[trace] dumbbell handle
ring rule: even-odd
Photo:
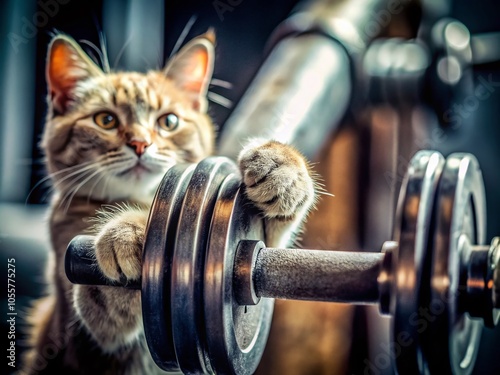
[[[233,274],[233,288],[237,302],[241,305],[256,305],[262,297],[282,299],[340,302],[359,304],[377,304],[381,301],[381,312],[390,313],[385,307],[386,297],[383,291],[387,289],[384,271],[390,259],[390,252],[361,252],[266,248],[262,241],[244,240],[239,243],[235,254]],[[467,283],[468,295],[481,298],[468,303],[470,312],[474,316],[483,317],[488,324],[494,326],[499,318],[500,299],[498,295],[500,276],[497,268],[500,264],[500,241],[497,237],[490,246],[477,246],[469,266],[469,274]],[[74,284],[119,286],[134,289],[141,289],[141,280],[115,282],[103,276],[97,266],[94,254],[94,237],[81,235],[75,237],[70,243],[66,252],[65,265],[67,277]]]
[[[260,297],[284,299],[322,301],[335,302],[344,302],[360,304],[376,304],[379,300],[378,279],[384,254],[380,253],[340,251],[266,248],[261,241],[244,240],[239,243],[236,255],[233,280],[236,297],[240,305],[248,305],[257,303]]]
[[[255,304],[262,297],[285,299],[356,303],[361,304],[377,304],[379,299],[378,279],[384,254],[380,253],[266,248],[261,241],[241,241],[236,254],[233,279],[236,298],[241,305]],[[135,289],[141,289],[141,280],[114,282],[104,277],[97,266],[93,249],[94,237],[81,235],[74,238],[70,243],[66,253],[65,264],[67,277],[74,284],[119,286]]]
[[[94,249],[95,237],[87,235],[78,235],[72,239],[67,248],[65,256],[65,272],[69,280],[74,284],[86,285],[117,286],[133,289],[141,289],[141,284],[140,280],[133,280],[129,281],[125,280],[116,282],[104,276],[98,268]]]

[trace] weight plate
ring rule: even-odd
[[[393,254],[393,279],[390,310],[394,318],[392,327],[393,345],[390,351],[393,355],[398,373],[402,375],[426,373],[422,367],[422,348],[419,336],[421,328],[418,323],[418,310],[425,304],[428,294],[425,269],[429,269],[430,262],[429,253],[430,230],[437,187],[445,162],[444,158],[440,153],[433,151],[420,151],[415,154],[410,163],[402,186],[397,209],[394,236],[394,240],[398,242],[397,250]]]
[[[430,278],[431,298],[429,309],[429,330],[425,333],[427,337],[426,353],[425,354],[431,373],[460,375],[471,373],[477,355],[482,327],[482,320],[472,319],[464,310],[463,301],[466,297],[466,287],[465,283],[467,272],[466,247],[461,246],[461,236],[466,235],[470,243],[480,245],[485,243],[486,215],[485,193],[481,170],[475,157],[469,154],[456,153],[448,156],[440,182],[437,198],[437,209],[435,213],[435,230],[433,242],[433,260]]]
[[[236,252],[239,242],[244,239],[260,240],[264,239],[263,223],[259,214],[245,198],[240,186],[241,178],[238,173],[227,177],[222,186],[214,209],[209,238],[205,271],[204,294],[204,304],[208,346],[212,367],[216,374],[228,374],[249,375],[254,373],[259,363],[265,347],[270,329],[274,303],[274,299],[262,298],[257,305],[249,306],[240,306],[236,300],[233,288],[233,272]]]
[[[186,191],[179,219],[172,263],[171,300],[173,335],[177,358],[181,371],[186,374],[212,373],[206,347],[203,305],[204,273],[206,247],[208,239],[213,210],[219,189],[228,174],[237,173],[238,169],[232,160],[222,157],[210,157],[203,160],[196,166]]]
[[[150,352],[156,364],[165,371],[175,371],[179,369],[177,363],[172,333],[171,320],[170,299],[171,262],[175,239],[178,219],[186,189],[194,169],[194,165],[184,165],[174,166],[166,173],[157,190],[149,215],[143,253],[142,282],[142,308],[144,327],[146,339]]]

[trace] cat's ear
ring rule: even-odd
[[[103,71],[99,68],[81,48],[75,40],[68,36],[61,34],[57,34],[51,41],[48,49],[46,75],[49,93],[53,103],[54,107],[58,112],[63,113],[66,109],[68,101],[72,99],[72,92],[77,82],[95,76],[102,75]]]
[[[206,111],[207,103],[206,97],[209,84],[212,78],[214,65],[215,45],[215,32],[211,29],[202,35],[193,39],[180,50],[168,63],[164,70],[165,75],[174,81],[177,86],[192,96],[193,106],[201,111]]]

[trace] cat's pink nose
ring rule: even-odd
[[[145,141],[133,140],[135,141],[130,141],[127,145],[132,148],[139,157],[144,153],[146,149],[150,144]]]

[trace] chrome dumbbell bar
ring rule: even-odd
[[[400,195],[393,241],[385,242],[382,252],[347,252],[264,248],[262,221],[258,212],[250,208],[240,188],[241,182],[236,165],[226,158],[209,158],[194,166],[177,166],[168,172],[159,188],[151,210],[144,249],[142,280],[121,286],[141,289],[144,326],[149,348],[157,364],[165,370],[180,370],[186,373],[224,373],[249,374],[255,371],[264,349],[271,321],[274,298],[379,304],[381,313],[392,315],[394,341],[404,333],[408,343],[394,360],[398,373],[467,373],[472,370],[478,349],[482,321],[493,327],[498,320],[499,260],[498,239],[485,246],[485,199],[481,173],[475,157],[467,154],[453,154],[445,160],[438,152],[420,151],[411,161]],[[93,238],[78,236],[68,246],[66,269],[70,281],[80,284],[114,285],[100,275],[92,262]],[[423,333],[415,321],[429,314],[429,309],[434,315]]]
[[[266,248],[262,241],[252,240],[241,240],[236,251],[233,279],[236,299],[239,305],[257,305],[261,297],[268,298],[356,303],[361,304],[377,304],[379,299],[378,278],[385,253],[376,253],[316,250]],[[74,237],[69,247],[66,257],[66,270],[71,282],[78,284],[121,286],[137,290],[141,290],[141,279],[120,283],[107,279],[98,272],[89,275],[88,269],[95,268],[95,260],[87,255],[93,253],[94,237],[85,235]]]

